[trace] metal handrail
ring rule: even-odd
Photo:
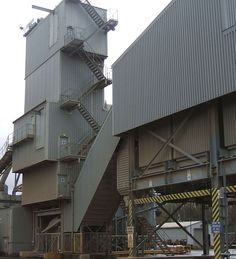
[[[104,63],[104,61],[99,55],[95,54],[95,50],[92,47],[88,42],[89,41],[84,41],[85,44],[88,50],[87,52],[89,52],[93,60],[98,60],[98,62],[102,65],[103,65],[103,69],[101,71],[107,79],[111,79],[112,74],[112,70],[113,69],[109,68],[102,63]]]
[[[13,138],[13,133],[12,133],[8,135],[7,138],[7,139],[3,145],[0,150],[0,160],[6,153],[7,152],[12,150]]]
[[[13,136],[13,140],[12,144],[15,144],[23,140],[29,136],[29,134],[32,138],[34,135],[34,124],[30,123],[27,123],[18,128],[14,130]]]
[[[60,157],[63,157],[67,155],[75,155],[86,156],[87,154],[87,150],[85,146],[89,145],[89,143],[95,136],[94,132],[90,130],[89,130],[80,138],[78,142],[71,142],[64,144],[60,144]]]

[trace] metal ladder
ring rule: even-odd
[[[78,103],[77,108],[83,117],[88,123],[91,126],[95,133],[98,133],[100,129],[100,127],[98,123],[96,121],[92,116],[81,102],[79,102],[79,105]]]

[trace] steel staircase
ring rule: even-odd
[[[104,21],[101,17],[97,12],[93,6],[92,6],[88,0],[81,0],[78,2],[80,2],[82,6],[93,20],[97,25],[98,27],[102,27],[103,26],[105,22]]]
[[[115,30],[115,28],[118,23],[119,22],[115,19],[110,19],[106,22],[103,20],[101,16],[97,13],[96,9],[92,6],[88,0],[66,0],[76,3],[80,3],[81,5],[88,14],[99,28],[101,28],[106,32],[110,31],[111,30]]]
[[[10,137],[8,137],[7,140],[3,146],[0,150],[0,173],[10,165],[12,161],[12,155],[13,151],[12,142],[10,139]]]
[[[142,217],[141,219],[140,217],[140,223],[145,231],[146,233],[145,244],[146,242],[147,248],[148,249],[156,249],[156,246],[161,250],[163,254],[167,255],[171,255],[173,254],[166,242],[159,231],[156,230],[156,227],[150,225],[146,218]],[[143,241],[140,243],[143,243],[144,239]]]
[[[89,133],[89,137],[85,138],[79,145],[78,152],[79,157],[81,160],[85,160],[89,151],[90,148],[92,144],[96,137],[96,135],[90,136],[90,135]]]
[[[112,136],[112,111],[110,111],[97,136],[90,149],[74,186],[74,199],[75,203],[74,212],[76,216],[75,219],[74,231],[78,230],[82,222],[88,225],[99,225],[104,224],[112,219],[112,215],[119,205],[120,196],[117,192],[116,185],[116,169],[114,153],[120,138]]]
[[[92,55],[90,55],[82,48],[81,47],[80,51],[77,52],[79,56],[86,64],[90,69],[98,80],[100,81],[106,79],[103,73],[96,62],[95,63],[95,59],[90,56]]]
[[[80,101],[79,104],[78,103],[77,108],[83,117],[88,123],[92,128],[94,131],[94,132],[98,133],[100,128],[99,124],[96,121],[85,107]]]
[[[111,31],[109,30],[114,30],[116,25],[118,24],[117,20],[111,19],[109,21],[105,22],[102,18],[97,12],[93,6],[92,6],[88,0],[79,0],[79,1],[84,9],[89,15],[99,28],[101,28],[106,32]]]

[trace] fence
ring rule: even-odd
[[[36,247],[37,251],[46,253],[49,252],[56,252],[61,251],[61,234],[59,233],[37,233],[36,236]]]

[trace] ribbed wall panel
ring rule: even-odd
[[[236,135],[235,131],[236,127],[236,105],[235,100],[236,96],[235,94],[224,98],[223,105],[223,109],[224,127],[224,138],[225,144],[226,146],[235,145],[236,143]]]
[[[37,69],[49,58],[57,52],[64,45],[65,25],[64,16],[65,18],[64,5],[64,1],[56,8],[55,13],[58,17],[58,23],[57,40],[54,45],[50,47],[50,22],[52,14],[49,15],[44,19],[36,27],[26,38],[26,63],[25,76],[26,78]]]
[[[72,57],[71,58],[68,54],[62,53],[61,54],[61,95],[67,95],[75,98],[79,98],[80,95],[89,88],[90,85],[89,82],[93,77],[92,73],[86,64],[76,56]]]
[[[174,144],[178,147],[190,154],[195,154],[208,151],[209,150],[210,130],[209,120],[208,115],[207,108],[206,106],[199,109],[194,113],[187,123],[181,129],[174,139]],[[180,125],[187,115],[186,111],[174,116],[174,130]],[[174,158],[182,157],[185,156],[177,151],[174,151]]]
[[[222,10],[222,15],[223,29],[226,29],[234,25],[236,25],[236,7],[235,0],[221,0]]]
[[[130,165],[129,158],[129,142],[126,140],[128,139],[124,139],[119,148],[119,151],[117,157],[117,188],[118,192],[122,195],[127,195],[129,190],[129,169]]]
[[[59,155],[59,140],[60,136],[65,135],[69,138],[70,143],[78,143],[81,138],[91,129],[90,127],[77,110],[70,112],[64,111],[59,108],[59,104],[54,103],[50,103],[49,106],[49,136],[48,140],[49,146],[48,144],[49,159],[58,159]]]
[[[53,102],[58,102],[60,97],[60,51],[44,63],[44,65],[39,67],[36,71],[26,78],[25,85],[25,112],[27,112],[36,106],[44,101]]]
[[[220,0],[175,0],[164,10],[144,32],[113,65],[113,102],[114,108],[113,133],[118,134],[177,112],[218,97],[236,90],[235,71],[235,67],[225,57],[225,40],[223,36],[222,15],[222,8]],[[229,1],[231,8],[236,8],[236,1]]]

